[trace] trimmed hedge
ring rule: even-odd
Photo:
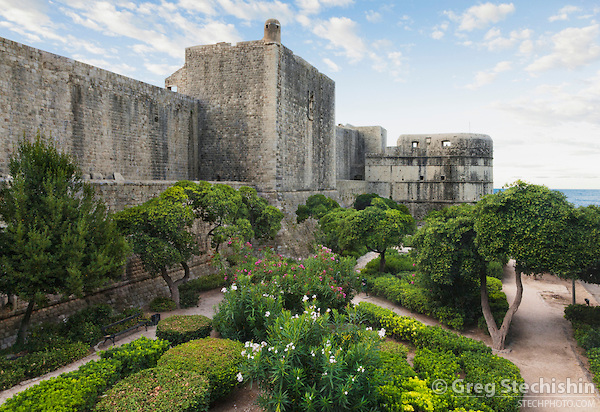
[[[384,327],[387,335],[414,344],[418,349],[414,359],[415,370],[422,381],[414,378],[404,379],[389,379],[396,384],[383,385],[380,391],[385,410],[394,411],[409,405],[420,410],[454,410],[472,409],[493,412],[500,411],[517,412],[523,394],[517,391],[507,390],[506,382],[515,382],[518,389],[523,380],[517,367],[508,360],[491,354],[491,349],[481,342],[458,335],[450,331],[425,325],[414,319],[397,315],[393,312],[370,303],[361,302],[357,307],[357,312],[369,323],[375,327]],[[496,396],[484,396],[480,393],[467,392],[454,394],[451,390],[439,397],[431,392],[430,385],[437,379],[444,379],[448,385],[464,374],[464,383],[480,383],[494,388]],[[406,395],[409,390],[415,391],[413,395]],[[404,378],[406,372],[399,374]]]
[[[210,318],[202,315],[176,315],[160,321],[156,330],[156,337],[167,340],[174,346],[196,339],[206,338],[210,335],[212,328],[212,322]]]
[[[102,358],[98,361],[92,361],[82,366],[76,371],[64,373],[57,377],[46,380],[15,395],[0,406],[0,412],[10,412],[85,411],[90,410],[102,393],[119,379],[141,369],[155,366],[158,359],[166,350],[170,344],[166,341],[153,340],[143,337],[128,344],[99,353]]]
[[[386,328],[386,334],[402,341],[408,341],[412,343],[416,346],[444,352],[451,351],[456,354],[468,351],[491,353],[491,349],[481,342],[461,336],[453,332],[441,328],[437,326],[428,326],[412,318],[398,315],[391,310],[382,308],[374,304],[366,302],[361,302],[357,307],[359,312],[367,322],[378,328]]]
[[[121,362],[111,359],[104,359],[99,361],[92,361],[82,366],[76,371],[62,374],[58,377],[43,381],[35,385],[7,400],[0,408],[0,412],[29,412],[68,411],[90,411],[97,399],[106,389],[114,384],[120,377]]]
[[[227,396],[238,383],[236,376],[238,372],[238,366],[243,360],[241,353],[244,346],[239,342],[225,339],[205,338],[197,340],[190,341],[170,349],[158,361],[158,367],[176,370],[189,370],[205,375],[210,383],[210,403]]]
[[[0,359],[0,390],[5,390],[25,380],[40,376],[60,368],[86,356],[89,352],[89,344],[81,342],[66,343],[62,346],[51,349],[27,354],[14,360]]]
[[[208,379],[204,376],[191,371],[181,370],[171,370],[160,368],[151,368],[136,373],[120,381],[105,394],[96,406],[95,411],[100,412],[133,412],[138,411],[183,412],[208,411],[209,387]]]

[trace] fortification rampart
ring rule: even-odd
[[[72,154],[78,162],[84,173],[99,173],[105,176],[117,172],[127,179],[196,179],[198,166],[198,135],[201,107],[197,100],[70,59],[0,38],[0,142],[0,175],[8,173],[8,160],[16,148],[16,142],[24,136],[35,136],[38,131],[53,138],[61,149]]]

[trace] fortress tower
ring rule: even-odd
[[[198,142],[199,166],[198,178],[202,180],[239,181],[252,183],[261,192],[317,191],[335,189],[336,185],[335,161],[334,82],[281,44],[281,25],[276,19],[266,21],[263,40],[243,42],[233,45],[226,43],[186,48],[185,66],[165,80],[166,87],[199,100],[203,109]]]

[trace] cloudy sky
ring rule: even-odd
[[[358,125],[380,125],[388,129],[388,145],[394,145],[400,133],[472,132],[488,134],[494,139],[494,174],[495,188],[518,179],[557,188],[600,188],[600,3],[593,1],[522,0],[507,2],[412,0],[391,1],[329,0],[257,1],[241,0],[0,0],[0,36],[163,87],[165,78],[183,65],[185,46],[262,39],[262,25],[267,18],[278,18],[282,24],[282,43],[336,81],[336,123]]]

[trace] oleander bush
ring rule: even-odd
[[[158,367],[176,370],[189,370],[204,375],[208,378],[210,387],[210,403],[222,398],[229,394],[238,383],[238,367],[243,360],[241,353],[244,346],[239,342],[226,339],[204,338],[187,342],[168,350],[158,361]]]
[[[107,391],[95,408],[96,412],[123,412],[146,411],[175,412],[186,412],[207,411],[209,406],[209,383],[206,377],[198,373],[185,370],[172,370],[161,368],[150,368],[138,372],[120,381]]]
[[[304,299],[314,296],[321,311],[328,308],[343,310],[353,297],[356,289],[359,285],[359,278],[354,271],[355,260],[351,258],[341,258],[326,248],[321,248],[316,255],[301,261],[283,258],[267,250],[262,258],[255,258],[249,252],[241,253],[242,258],[229,271],[228,280],[234,282],[230,288],[224,288],[225,295],[213,319],[214,328],[227,338],[244,341],[265,339],[269,324],[283,309],[290,310],[295,314],[303,311]]]
[[[65,343],[60,346],[53,348],[30,353],[12,360],[4,358],[0,358],[0,390],[5,390],[25,380],[33,378],[48,373],[73,362],[86,356],[90,350],[88,344],[81,342]]]
[[[193,279],[183,284],[179,285],[180,301],[180,306],[184,308],[197,307],[199,298],[201,292],[224,287],[227,283],[224,278],[223,274],[219,272]]]
[[[149,304],[149,310],[156,312],[166,312],[174,310],[177,308],[176,302],[170,298],[162,296],[158,296],[153,299]]]
[[[157,338],[163,339],[169,341],[173,347],[191,340],[204,338],[209,336],[212,330],[212,320],[206,316],[200,315],[176,315],[159,321],[156,331]]]
[[[99,354],[102,359],[113,359],[118,360],[121,364],[120,372],[124,375],[128,375],[148,368],[155,367],[160,357],[169,349],[170,345],[168,341],[160,339],[155,340],[142,336],[132,342],[100,352]]]
[[[248,360],[242,367],[240,378],[258,383],[263,392],[259,399],[260,405],[268,411],[337,411],[346,410],[367,411],[377,407],[377,382],[374,378],[379,365],[379,353],[377,349],[384,331],[379,336],[377,332],[367,330],[362,326],[351,323],[352,315],[344,315],[335,311],[321,311],[314,299],[310,305],[306,302],[304,313],[294,315],[286,309],[270,326],[266,342],[246,342],[243,354]]]

